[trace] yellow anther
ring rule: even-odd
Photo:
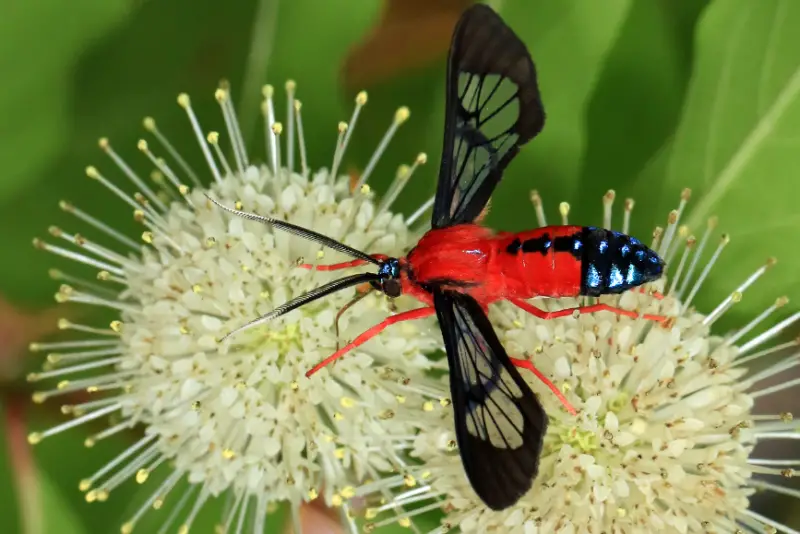
[[[410,115],[410,111],[408,107],[403,106],[403,107],[398,108],[395,114],[394,118],[394,122],[399,125],[403,123],[408,119]]]
[[[142,484],[148,479],[149,475],[149,471],[146,469],[142,468],[137,471],[135,479],[138,484]]]

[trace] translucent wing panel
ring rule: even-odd
[[[450,368],[450,379],[456,434],[462,460],[468,477],[475,491],[487,505],[494,509],[503,509],[513,504],[530,488],[538,468],[538,461],[547,424],[547,418],[538,401],[509,359],[488,319],[477,302],[469,296],[455,292],[435,292],[434,302],[442,331]]]
[[[490,8],[480,4],[474,6],[464,14],[454,33],[448,65],[447,102],[444,147],[432,223],[435,228],[472,221],[482,210],[502,176],[502,172],[518,151],[520,146],[535,136],[544,126],[544,111],[540,100],[534,65],[523,43]]]

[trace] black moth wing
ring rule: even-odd
[[[477,3],[463,14],[454,32],[448,59],[444,145],[432,218],[432,228],[439,228],[473,221],[487,203],[505,168],[519,151],[519,147],[537,135],[543,127],[545,116],[538,88],[535,67],[525,45],[492,9]]]
[[[495,510],[502,510],[516,503],[530,488],[538,470],[538,464],[548,420],[538,400],[510,360],[485,313],[471,296],[451,291],[434,291],[434,303],[445,345],[450,371],[450,383],[456,435],[462,461],[468,478],[474,490],[487,506]]]

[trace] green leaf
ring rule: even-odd
[[[5,75],[0,91],[0,116],[4,120],[0,132],[4,140],[0,148],[0,160],[3,166],[4,179],[0,181],[0,199],[8,198],[30,181],[36,179],[41,171],[55,158],[69,136],[69,110],[71,75],[78,55],[94,40],[120,21],[129,10],[131,4],[129,0],[81,0],[70,2],[55,0],[38,0],[34,2],[13,2],[5,4],[0,19],[0,69]]]
[[[114,244],[58,209],[58,201],[65,198],[100,220],[136,238],[143,230],[133,223],[131,210],[83,174],[86,166],[93,163],[122,190],[134,191],[127,179],[97,147],[97,138],[107,136],[118,153],[147,181],[152,166],[136,147],[137,140],[147,136],[141,125],[144,116],[155,116],[159,128],[198,171],[204,170],[202,154],[183,111],[174,100],[180,91],[189,93],[204,130],[226,130],[213,94],[221,77],[231,80],[234,100],[237,104],[251,43],[250,31],[257,8],[255,0],[227,4],[206,0],[175,0],[146,2],[114,32],[84,54],[66,78],[64,87],[42,84],[36,89],[47,95],[50,90],[66,95],[66,124],[74,125],[57,134],[66,144],[54,159],[18,151],[17,157],[37,162],[36,182],[11,197],[0,198],[0,227],[14,229],[4,235],[4,246],[14,251],[13,261],[0,262],[0,291],[16,301],[40,303],[51,301],[55,285],[47,280],[48,267],[74,270],[74,264],[31,248],[31,238],[45,234],[50,223],[83,233],[89,238],[110,245]],[[298,96],[303,102],[303,122],[311,166],[329,166],[336,140],[336,124],[351,110],[339,90],[339,65],[351,45],[357,41],[374,18],[380,6],[374,2],[300,0],[280,3],[272,56],[268,59],[267,80],[254,80],[259,84],[269,81],[276,86],[276,109],[280,117],[285,117],[284,81],[293,77],[298,83]],[[265,160],[261,118],[250,142],[253,161]],[[21,72],[20,66],[12,66],[4,72]]]
[[[42,501],[42,515],[44,518],[44,527],[42,533],[58,532],[60,534],[77,534],[88,532],[83,526],[75,511],[70,505],[69,500],[64,497],[58,487],[46,476],[40,473],[38,479],[40,494]]]
[[[494,199],[495,205],[505,205],[513,199],[527,199],[530,188],[539,190],[546,201],[555,202],[573,199],[579,185],[580,167],[586,148],[586,112],[604,62],[620,31],[632,4],[629,0],[613,0],[601,3],[590,0],[575,0],[568,2],[510,0],[502,3],[500,13],[528,46],[536,65],[542,97],[547,115],[547,122],[542,133],[521,152],[508,172],[508,178],[498,190]],[[530,227],[533,220],[532,210],[530,220],[515,220],[516,225]]]
[[[108,428],[108,419],[101,419],[54,435],[43,440],[33,448],[38,471],[55,493],[59,495],[64,507],[70,510],[78,518],[83,532],[119,532],[119,527],[124,521],[123,513],[128,507],[139,488],[134,482],[128,481],[112,491],[107,501],[88,503],[85,499],[85,494],[79,490],[80,481],[89,477],[124,451],[140,437],[136,432],[124,432],[99,441],[91,448],[84,447],[85,438]],[[49,407],[55,412],[55,407],[64,399],[53,399],[31,411],[30,430],[41,432],[67,421],[67,416],[54,417],[51,413],[44,413]],[[47,533],[59,531],[50,528]]]
[[[620,198],[632,196],[636,199],[647,196],[652,189],[648,176],[642,176],[642,170],[656,160],[661,148],[671,137],[679,120],[691,72],[694,30],[697,20],[708,1],[676,2],[669,0],[634,2],[601,72],[587,112],[587,147],[582,167],[579,191],[573,209],[575,221],[582,224],[598,223],[601,211],[601,198],[608,189],[614,189]],[[666,214],[637,210],[633,226],[641,237],[647,236],[657,222],[661,223]],[[551,201],[549,208],[555,214],[555,203]],[[618,225],[621,219],[617,217],[612,224]]]
[[[25,408],[22,398],[7,394],[0,403],[0,450],[0,497],[4,504],[1,524],[3,532],[23,532],[27,534],[43,534],[53,532],[68,534],[77,534],[93,531],[85,528],[68,499],[48,473],[36,462],[28,449],[29,445],[25,440],[25,434],[30,428],[25,417],[30,411]]]
[[[800,36],[796,29],[800,23],[800,4],[787,0],[752,2],[745,0],[716,0],[706,11],[700,22],[696,39],[697,57],[686,103],[670,157],[667,177],[661,191],[654,190],[658,208],[664,212],[674,206],[680,189],[688,185],[695,191],[688,215],[684,221],[694,233],[701,234],[710,215],[719,215],[721,230],[730,234],[732,240],[714,269],[703,292],[701,309],[713,306],[723,295],[732,291],[770,256],[779,256],[779,264],[733,309],[753,315],[781,295],[794,293],[800,268],[800,249],[794,246],[800,226],[798,214],[797,173],[800,163]]]
[[[8,402],[4,399],[0,404],[0,440],[0,502],[4,503],[4,509],[0,523],[0,527],[3,532],[21,532],[21,516],[18,498],[16,494],[16,483],[12,469],[14,459],[11,455],[11,448],[9,444],[9,427],[7,420]]]

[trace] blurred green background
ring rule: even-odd
[[[409,213],[433,192],[440,153],[444,102],[444,60],[452,28],[467,0],[243,0],[227,3],[207,0],[33,0],[0,4],[0,172],[0,376],[2,380],[0,462],[1,531],[23,532],[25,510],[43,521],[25,532],[116,532],[138,487],[128,483],[107,502],[87,507],[77,489],[78,481],[114,455],[121,443],[105,442],[87,454],[83,449],[84,432],[76,431],[45,442],[30,460],[24,434],[62,419],[56,405],[30,406],[30,388],[20,377],[41,363],[27,352],[28,343],[53,331],[58,312],[51,309],[57,283],[48,278],[48,268],[61,264],[53,257],[34,250],[30,240],[53,224],[76,228],[58,208],[59,199],[71,200],[110,225],[136,234],[130,214],[83,176],[86,164],[107,163],[96,141],[105,135],[127,160],[141,162],[135,143],[143,134],[142,117],[153,116],[181,152],[197,161],[200,154],[175,96],[187,91],[208,129],[223,127],[213,92],[221,78],[229,79],[251,152],[264,145],[258,108],[261,84],[297,80],[311,167],[330,166],[338,121],[349,118],[354,95],[362,87],[371,93],[342,169],[362,170],[398,106],[407,104],[413,112],[369,181],[378,190],[385,189],[400,163],[410,163],[420,150],[431,158],[402,194],[397,207]],[[556,222],[560,200],[572,204],[571,223],[594,224],[601,222],[601,196],[609,189],[617,190],[617,215],[626,196],[635,198],[633,233],[648,242],[654,225],[663,225],[685,186],[694,190],[684,222],[699,236],[713,213],[732,240],[695,303],[707,312],[770,256],[778,256],[779,264],[716,325],[723,332],[749,320],[780,296],[798,297],[800,207],[795,178],[800,161],[800,4],[791,0],[506,0],[492,3],[528,45],[536,63],[548,119],[545,131],[514,161],[496,195],[487,224],[512,231],[536,225],[528,191],[539,189],[551,221]],[[771,318],[773,324],[798,308],[792,303]]]

